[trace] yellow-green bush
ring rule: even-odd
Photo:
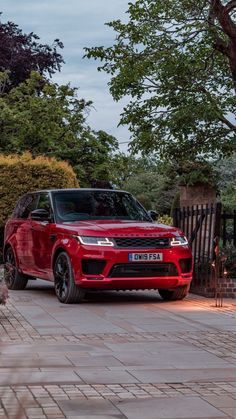
[[[68,163],[57,160],[53,158],[48,158],[41,156],[33,158],[29,152],[22,155],[0,155],[0,228],[3,226],[7,219],[11,214],[19,197],[23,195],[24,193],[43,189],[60,188],[71,188],[79,186],[74,172],[72,168]]]
[[[164,214],[166,215],[159,216],[157,220],[157,223],[161,224],[165,224],[171,226],[173,225],[173,221],[172,217],[169,217],[171,216]]]

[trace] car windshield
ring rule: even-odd
[[[59,192],[54,193],[54,201],[55,213],[57,222],[74,222],[84,220],[114,220],[112,219],[123,220],[152,221],[151,220],[148,214],[138,202],[129,193],[113,191],[95,190],[81,190],[77,191]]]

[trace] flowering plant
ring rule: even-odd
[[[3,281],[0,281],[0,304],[1,304],[5,305],[8,297],[8,289],[6,285]]]

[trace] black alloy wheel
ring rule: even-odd
[[[25,275],[19,272],[17,267],[14,253],[12,248],[8,247],[5,254],[4,275],[4,279],[8,289],[17,290],[21,290],[25,289],[26,286],[29,278]]]
[[[74,277],[70,259],[66,252],[61,252],[57,257],[54,266],[54,276],[55,292],[57,297],[60,302],[67,304],[77,303],[82,301],[85,295],[85,291],[77,286],[74,281]]]

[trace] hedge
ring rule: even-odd
[[[34,159],[30,153],[25,153],[22,155],[0,155],[0,228],[2,228],[12,212],[19,197],[28,192],[42,189],[59,188],[68,188],[79,187],[75,174],[71,166],[65,162],[59,161],[53,158],[48,158],[41,156],[35,157]]]

